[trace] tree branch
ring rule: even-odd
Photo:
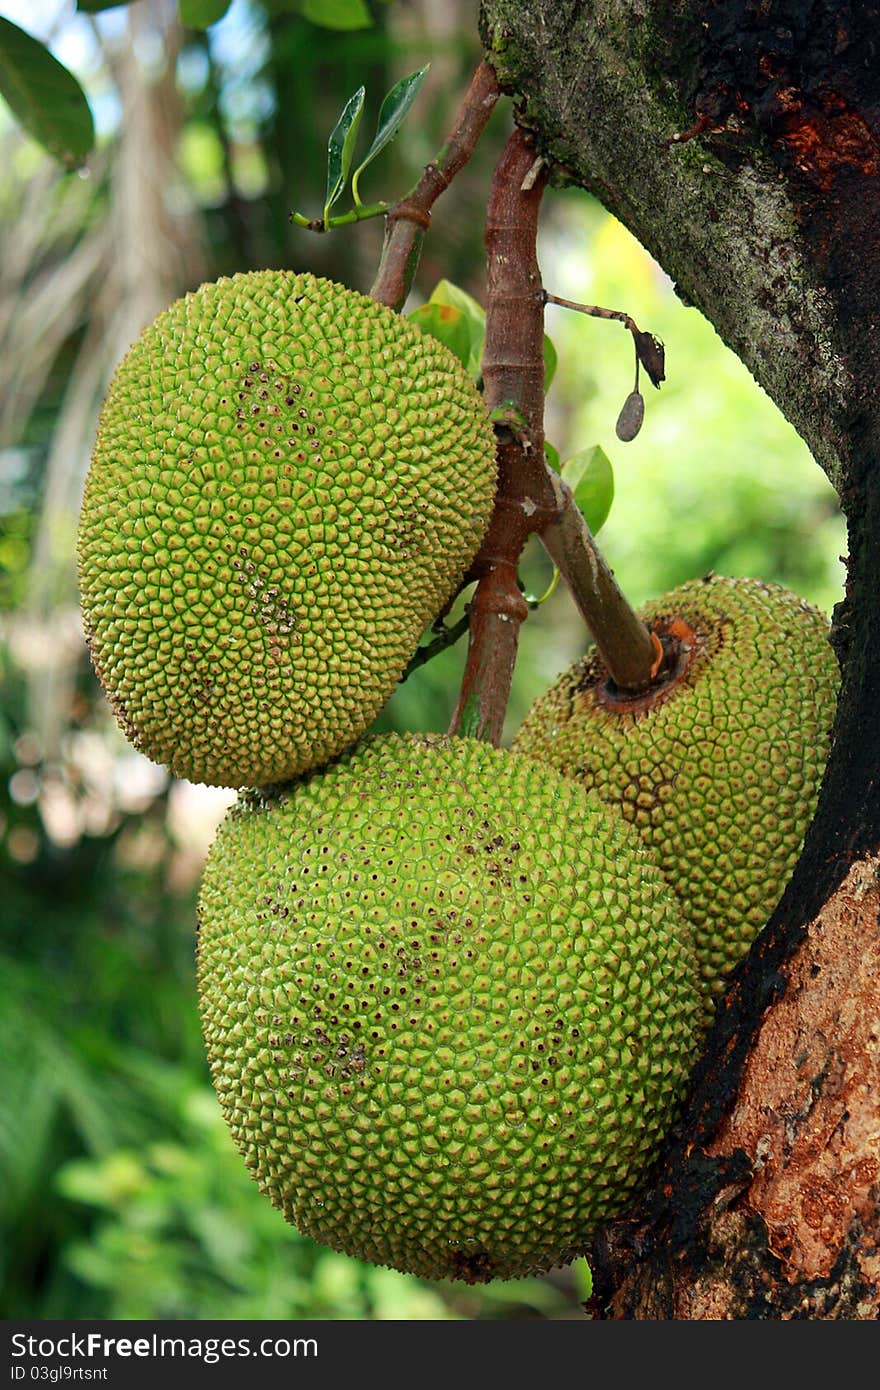
[[[553,477],[559,500],[559,511],[540,531],[541,541],[569,588],[582,616],[593,634],[602,659],[619,689],[634,693],[643,692],[660,669],[664,653],[657,636],[648,630],[626,600],[572,497],[571,490],[561,478]]]
[[[500,94],[493,68],[483,61],[476,70],[454,120],[452,131],[436,159],[428,163],[416,187],[387,212],[383,251],[376,278],[370,292],[373,298],[397,311],[401,310],[409,292],[419,263],[425,233],[429,225],[432,205],[470,158]]]
[[[538,214],[547,176],[525,134],[515,128],[496,166],[488,203],[486,227],[487,269],[486,336],[482,369],[487,410],[510,406],[520,424],[495,424],[500,472],[496,504],[486,537],[471,572],[479,581],[470,608],[469,650],[459,699],[449,732],[474,734],[499,745],[522,623],[529,612],[516,583],[519,558],[527,538],[539,523],[555,515],[558,505],[545,461],[543,427],[543,293],[536,253]]]
[[[538,533],[570,588],[617,686],[638,693],[649,686],[663,653],[623,596],[562,480],[547,465],[544,447],[544,293],[536,252],[538,216],[547,173],[527,135],[517,128],[509,139],[496,168],[487,208],[487,323],[482,369],[487,410],[508,417],[495,425],[498,444],[499,479],[496,504],[487,534],[470,574],[479,580],[471,605],[468,657],[450,732],[469,732],[496,744],[500,743],[518,644],[519,628],[529,612],[517,586],[517,565],[528,536]]]

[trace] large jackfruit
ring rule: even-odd
[[[839,677],[825,616],[790,592],[772,583],[712,576],[682,586],[645,607],[641,616],[663,641],[676,641],[678,657],[650,696],[629,699],[616,690],[595,651],[576,663],[532,706],[513,742],[514,750],[547,763],[620,809],[650,846],[694,930],[707,999],[711,1001],[772,912],[790,876],[815,807],[830,743]]]
[[[92,658],[120,724],[138,748],[182,777],[220,785],[264,784],[289,778],[334,756],[361,734],[391,693],[425,628],[460,581],[489,521],[495,486],[494,438],[479,394],[453,355],[406,320],[361,294],[307,274],[263,270],[204,285],[165,311],[130,350],[114,377],[102,414],[83,504],[78,549],[82,605]]]
[[[229,813],[210,852],[200,895],[198,971],[204,1033],[215,1086],[233,1136],[263,1191],[300,1230],[341,1251],[422,1275],[478,1281],[542,1270],[575,1257],[592,1227],[625,1208],[639,1187],[676,1110],[696,1048],[701,1005],[693,950],[674,898],[641,841],[620,816],[550,769],[471,740],[388,736],[366,740],[336,764],[275,793],[251,793]]]

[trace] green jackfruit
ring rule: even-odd
[[[274,793],[250,793],[228,814],[209,855],[200,896],[198,970],[203,1028],[215,1086],[235,1140],[263,1191],[298,1229],[343,1252],[432,1278],[451,1277],[473,1282],[540,1271],[575,1257],[592,1227],[630,1204],[675,1113],[697,1045],[701,1004],[694,953],[674,900],[645,847],[621,817],[548,768],[471,740],[388,736],[366,740],[338,763]]]
[[[222,786],[260,785],[286,779],[330,759],[359,736],[391,694],[422,633],[457,586],[485,531],[493,503],[496,472],[494,438],[480,395],[452,354],[409,322],[364,295],[307,274],[264,270],[219,280],[176,302],[146,330],[119,366],[104,406],[83,502],[78,551],[82,608],[92,659],[117,718],[136,747],[180,776]]]
[[[514,750],[544,762],[599,794],[637,827],[677,895],[694,932],[708,1001],[712,1001],[773,911],[792,872],[816,804],[835,712],[839,674],[824,615],[778,585],[712,576],[682,586],[645,607],[641,617],[661,638],[678,635],[681,658],[649,700],[620,698],[595,651],[576,663],[532,706],[513,742]]]

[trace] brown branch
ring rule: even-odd
[[[486,336],[482,369],[487,410],[510,406],[518,424],[497,423],[499,482],[495,511],[471,574],[479,580],[470,608],[469,650],[459,700],[450,729],[451,733],[472,732],[492,743],[500,743],[521,626],[529,610],[515,582],[521,549],[535,527],[555,514],[558,505],[545,462],[543,428],[543,293],[536,253],[538,215],[547,173],[524,132],[516,128],[509,138],[495,170],[488,205],[485,237],[487,252],[487,301]]]
[[[450,732],[471,734],[500,744],[521,626],[529,610],[517,586],[517,565],[528,536],[537,532],[569,585],[615,683],[623,690],[642,691],[649,685],[663,654],[621,592],[572,499],[571,491],[546,464],[543,430],[544,386],[543,339],[544,294],[536,253],[537,225],[546,172],[526,134],[517,128],[511,135],[495,170],[487,211],[487,319],[482,371],[487,409],[507,416],[496,423],[499,471],[498,493],[489,529],[470,573],[479,582],[471,604],[468,658]]]
[[[576,311],[589,316],[618,321],[624,324],[631,333],[635,333],[639,331],[632,317],[624,311],[616,311],[599,306],[576,302],[550,293],[545,291],[545,302]]]
[[[375,281],[370,292],[373,298],[398,311],[402,308],[413,282],[433,204],[470,158],[500,94],[494,71],[485,61],[475,71],[455,118],[452,130],[437,158],[428,164],[415,188],[387,212],[383,252]]]
[[[529,535],[549,528],[545,543],[571,588],[616,683],[623,689],[643,690],[657,667],[650,637],[623,597],[564,486],[546,465],[543,430],[543,308],[550,297],[543,290],[535,249],[539,208],[548,171],[521,129],[514,130],[495,169],[487,211],[487,326],[482,368],[487,410],[508,410],[509,422],[496,424],[499,470],[498,497],[489,530],[470,574],[479,582],[469,610],[469,652],[451,733],[468,732],[495,744],[500,743],[517,651],[519,629],[529,611],[517,584],[517,563]],[[428,165],[415,189],[389,211],[382,257],[371,296],[400,311],[411,286],[434,202],[470,157],[500,94],[493,69],[484,62],[477,68],[455,118],[451,134],[436,160]],[[628,316],[623,319],[637,342],[643,337]],[[614,311],[597,311],[603,317],[623,317]]]
[[[519,630],[529,611],[518,585],[516,566],[499,559],[482,577],[473,601],[468,607],[469,627],[468,657],[458,703],[449,733],[472,736],[500,747],[505,716],[518,649]]]
[[[642,363],[656,389],[665,378],[665,351],[662,343],[652,333],[641,331],[630,315],[623,311],[612,310],[599,306],[581,303],[545,292],[545,303],[550,303],[594,317],[622,322],[631,334],[636,352],[636,371],[635,390],[638,391],[638,364]]]

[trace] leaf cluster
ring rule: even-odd
[[[327,186],[322,217],[323,229],[328,230],[332,226],[377,215],[387,210],[387,202],[365,207],[361,201],[358,186],[361,175],[396,135],[412,107],[430,65],[425,66],[399,80],[386,95],[380,108],[376,131],[371,144],[360,164],[352,171],[355,147],[364,107],[366,91],[363,85],[349,98],[329,138],[327,152]],[[350,176],[354,211],[343,218],[331,219],[330,213],[344,193]],[[300,225],[309,225],[308,220],[295,213],[292,219]]]

